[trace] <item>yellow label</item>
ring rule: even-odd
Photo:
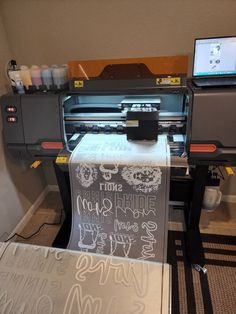
[[[233,169],[230,167],[225,167],[226,171],[228,175],[234,175],[235,174]]]
[[[38,161],[35,161],[31,164],[30,168],[36,169],[42,162],[43,161],[36,160]]]
[[[77,88],[83,88],[84,86],[84,81],[82,80],[77,80],[79,81],[74,81],[74,87]]]
[[[56,163],[68,163],[68,156],[58,156],[56,159]]]
[[[171,83],[169,84],[174,85],[180,85],[181,83],[181,78],[179,77],[172,77],[171,79]]]
[[[156,85],[180,85],[181,83],[181,77],[164,77],[160,78],[156,78]]]
[[[168,77],[164,77],[166,78],[157,78],[156,81],[156,85],[170,85],[170,78]]]

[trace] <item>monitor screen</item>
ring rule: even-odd
[[[193,70],[193,76],[198,76],[231,75],[236,75],[236,37],[220,37],[222,38],[217,38],[195,39],[195,48]]]

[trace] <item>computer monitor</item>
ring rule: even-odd
[[[209,38],[195,39],[195,44],[193,66],[193,77],[223,76],[227,76],[236,75],[236,36],[234,37],[227,37]]]

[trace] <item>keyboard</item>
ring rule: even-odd
[[[192,80],[195,86],[196,85],[198,87],[206,87],[223,86],[236,86],[236,77],[232,78],[202,78],[194,79]]]

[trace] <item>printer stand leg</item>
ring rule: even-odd
[[[195,170],[194,179],[194,184],[193,188],[192,201],[189,210],[186,214],[186,228],[185,237],[186,251],[187,257],[190,263],[197,269],[198,265],[200,267],[199,269],[203,268],[205,261],[204,254],[200,232],[199,225],[203,199],[205,188],[208,172],[208,165],[197,165]]]
[[[68,244],[71,231],[72,217],[71,197],[70,190],[70,186],[69,173],[60,169],[58,165],[54,162],[53,164],[61,197],[65,216],[65,219],[53,243],[53,247],[64,248],[66,248]]]

